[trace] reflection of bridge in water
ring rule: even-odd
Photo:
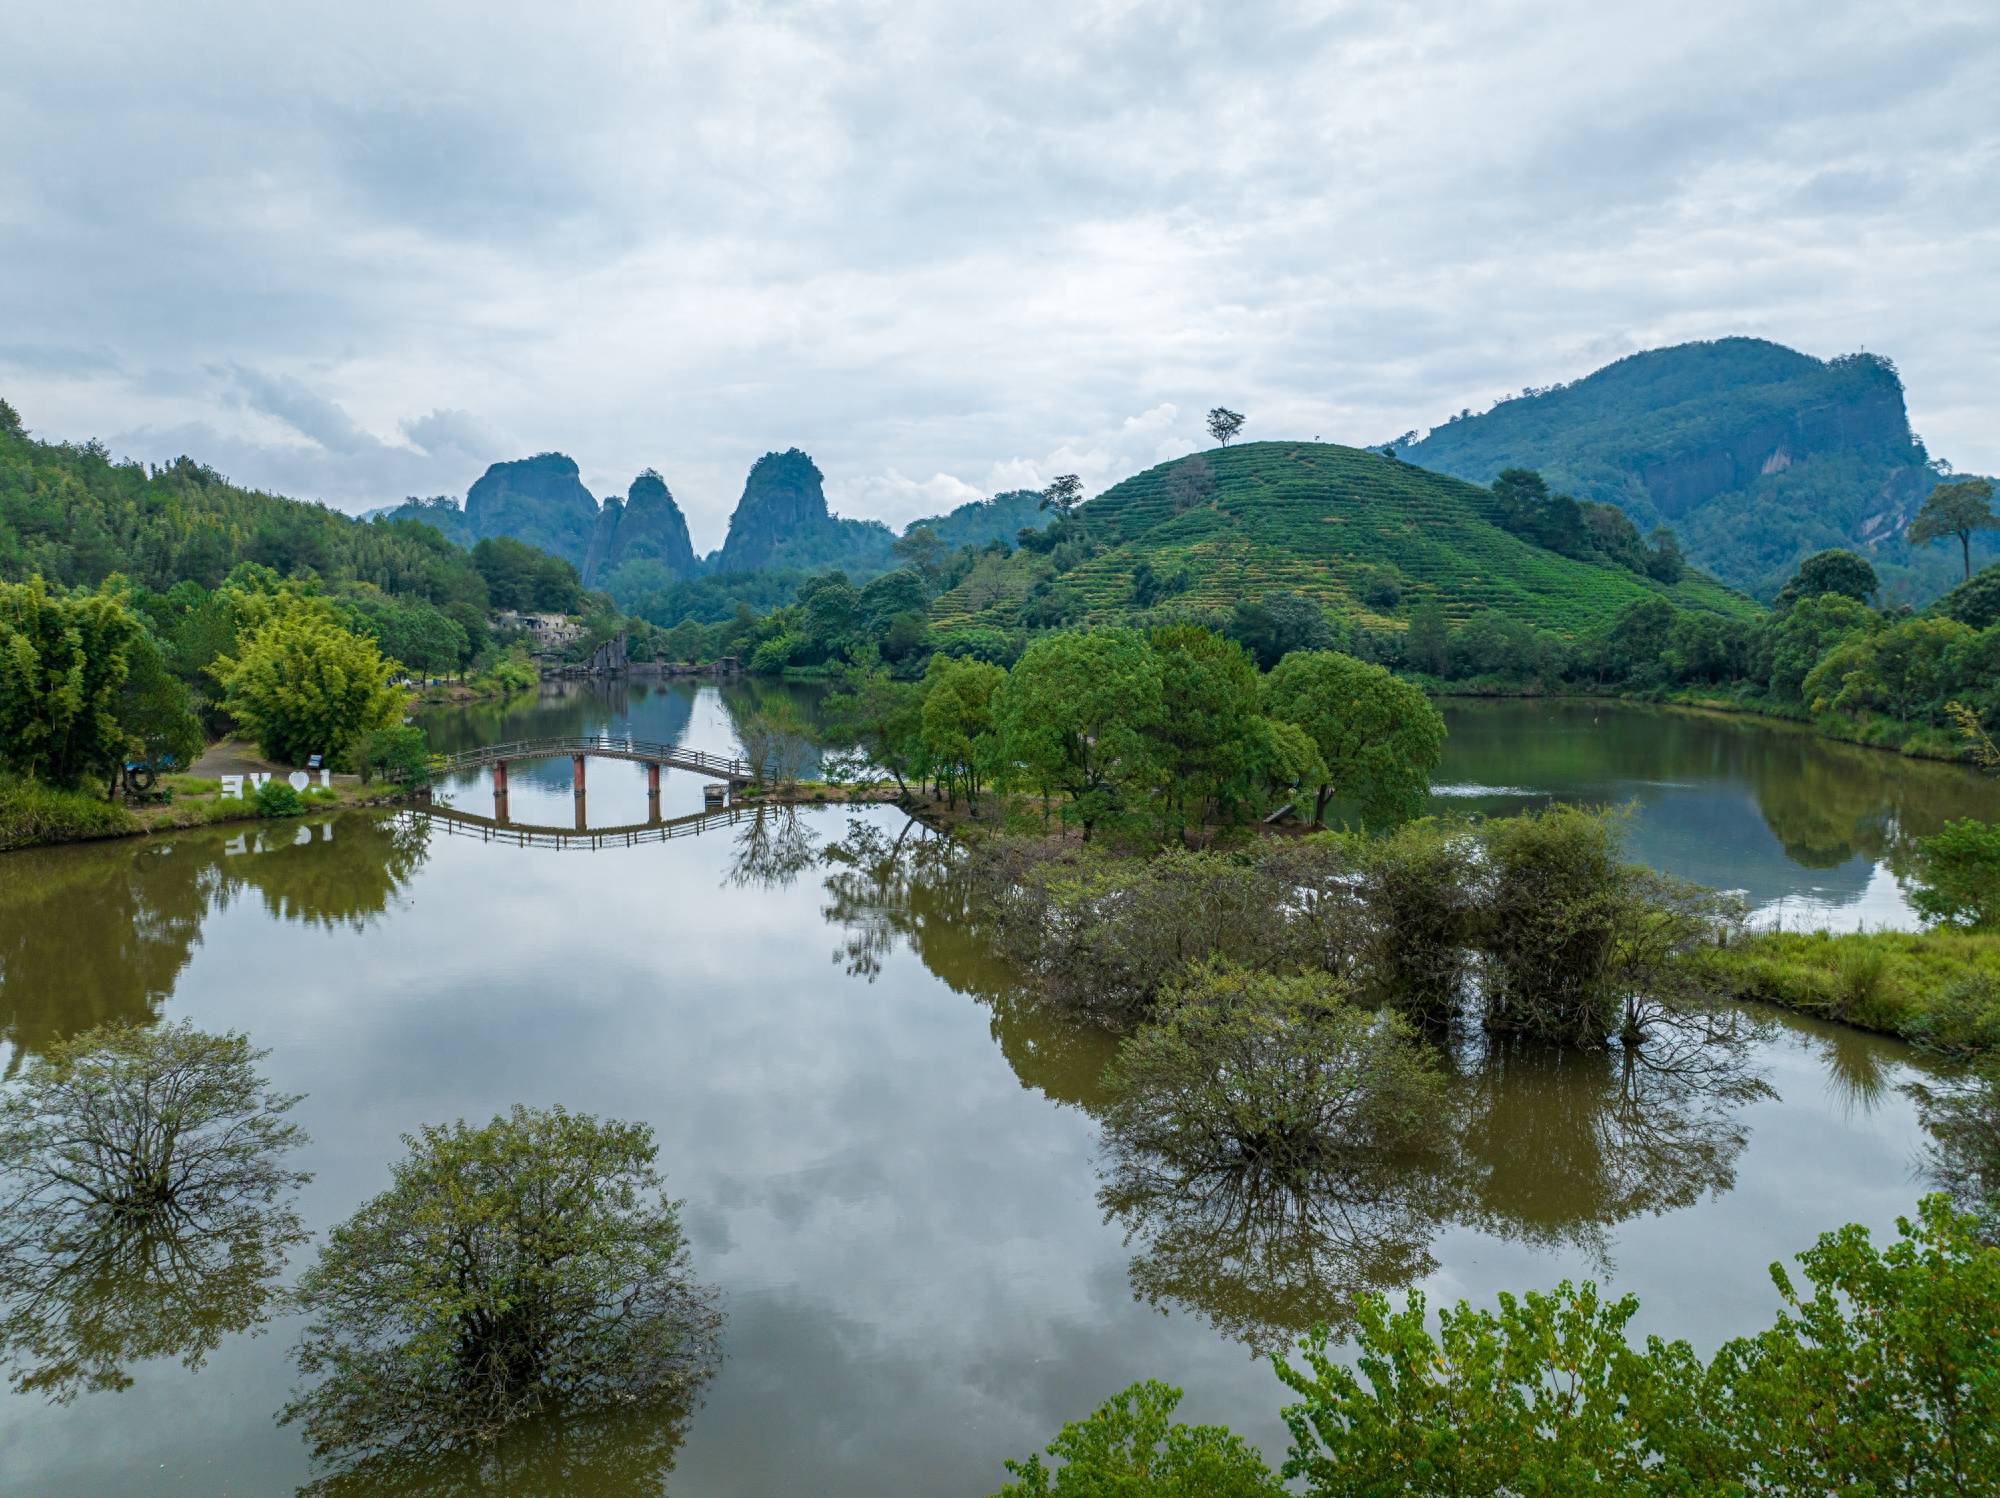
[[[521,846],[584,849],[639,845],[689,836],[734,825],[769,812],[772,808],[738,803],[668,819],[655,818],[646,822],[599,829],[540,826],[513,822],[499,817],[487,817],[445,805],[431,804],[413,808],[412,814],[425,817],[448,833]]]
[[[508,769],[510,762],[568,757],[572,758],[575,817],[573,829],[523,828],[519,830],[577,837],[586,835],[586,761],[592,757],[619,759],[646,765],[648,790],[648,817],[645,823],[605,830],[602,835],[640,834],[689,821],[685,817],[670,823],[661,816],[661,769],[682,769],[708,779],[704,795],[710,811],[729,804],[737,787],[763,784],[763,777],[747,762],[673,744],[600,734],[595,736],[566,736],[489,745],[433,758],[428,778],[433,781],[489,765],[492,770],[494,813],[491,819],[472,818],[493,828],[517,828],[508,814]]]

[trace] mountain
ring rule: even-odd
[[[1909,425],[1901,381],[1891,361],[1864,353],[1821,360],[1763,339],[1729,338],[1636,353],[1569,384],[1525,391],[1478,415],[1463,411],[1421,439],[1396,444],[1408,462],[1483,484],[1509,466],[1538,469],[1554,489],[1623,509],[1643,531],[1665,522],[1675,529],[1689,558],[1724,581],[1770,598],[1806,554],[1836,546],[1866,551],[1891,594],[1916,600],[1935,596],[1953,580],[1947,557],[1913,550],[1902,538],[1902,529],[1938,477]]]
[[[466,528],[473,541],[495,536],[509,536],[565,559],[581,570],[600,516],[597,501],[582,484],[576,461],[559,452],[544,452],[528,458],[492,464],[467,492],[465,506]]]
[[[912,521],[905,529],[905,535],[921,526],[934,532],[947,550],[954,551],[965,545],[982,546],[997,538],[1012,545],[1021,529],[1039,530],[1055,519],[1054,512],[1042,508],[1043,494],[1036,490],[1016,490],[965,503],[946,514]]]
[[[983,561],[934,604],[933,617],[939,627],[994,626],[1068,619],[1107,620],[1161,601],[1218,611],[1277,590],[1295,591],[1375,628],[1399,628],[1417,606],[1434,601],[1453,620],[1489,609],[1568,635],[1608,620],[1633,601],[1664,595],[1680,606],[1735,614],[1755,612],[1755,604],[1695,571],[1668,585],[1615,563],[1576,559],[1533,544],[1501,528],[1502,503],[1489,490],[1369,451],[1319,443],[1263,442],[1221,449],[1140,472],[1087,503],[1051,537],[1082,531],[1082,539]]]
[[[794,447],[782,453],[767,453],[753,465],[731,519],[723,548],[710,559],[711,569],[722,574],[755,571],[814,571],[837,566],[857,576],[883,572],[890,563],[894,534],[881,522],[843,519],[830,514],[823,488],[823,475],[806,453]]]
[[[686,521],[662,477],[650,468],[631,481],[626,499],[607,498],[599,515],[581,571],[586,586],[599,586],[618,566],[631,561],[654,561],[677,579],[694,575],[697,565]]]

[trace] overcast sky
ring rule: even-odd
[[[1247,436],[1376,441],[1652,345],[1747,332],[1826,356],[1863,347],[1895,358],[1930,450],[1967,470],[2000,471],[2000,4],[1823,0],[1433,4],[922,3],[213,5],[9,3],[0,66],[0,384],[33,431],[159,461],[188,451],[242,482],[361,510],[411,494],[461,493],[491,460],[559,447],[601,497],[657,466],[688,513],[698,549],[714,547],[754,458],[796,444],[818,459],[837,511],[901,521],[1074,470],[1091,490],[1199,445],[1200,413],[1220,402],[1249,413]]]

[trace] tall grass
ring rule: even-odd
[[[26,777],[0,776],[0,851],[31,846],[121,835],[134,830],[138,824],[130,812],[90,789],[64,791]]]

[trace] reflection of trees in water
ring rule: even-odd
[[[2000,1245],[2000,1060],[1989,1060],[1981,1067],[1928,1082],[1910,1084],[1907,1090],[1919,1105],[1921,1120],[1930,1137],[1922,1156],[1922,1166],[1928,1189],[1946,1192],[1958,1210],[1981,1218],[1985,1240]]]
[[[731,887],[775,890],[787,888],[818,860],[817,837],[799,816],[796,806],[758,807],[750,819],[736,835],[733,854],[724,881]]]
[[[39,1392],[55,1402],[130,1385],[129,1364],[170,1355],[197,1369],[225,1337],[263,1324],[287,1249],[308,1239],[289,1197],[307,1177],[286,1167],[284,1157],[304,1136],[282,1117],[299,1099],[269,1093],[253,1068],[259,1057],[240,1036],[208,1037],[183,1025],[143,1031],[115,1026],[57,1046],[53,1060],[37,1060],[0,1113],[0,1348],[19,1392]]]
[[[1572,1244],[1603,1256],[1607,1228],[1637,1216],[1660,1214],[1730,1190],[1749,1132],[1741,1110],[1775,1093],[1748,1057],[1761,1032],[1746,1013],[1717,1015],[1718,1022],[1742,1021],[1699,1042],[1671,1034],[1638,1048],[1593,1053],[1504,1044],[1489,1045],[1462,1067],[1464,1108],[1459,1155],[1464,1220],[1494,1234],[1538,1244]]]
[[[660,1498],[686,1433],[688,1413],[681,1405],[639,1405],[602,1415],[544,1418],[510,1430],[483,1447],[432,1453],[398,1452],[358,1463],[316,1480],[300,1491],[316,1498],[394,1498],[394,1494],[432,1498],[564,1498],[584,1494],[594,1498]]]
[[[0,887],[0,1038],[10,1046],[9,1072],[56,1040],[107,1022],[144,1023],[156,1018],[189,961],[207,915],[242,892],[256,890],[272,917],[323,926],[361,928],[407,886],[427,857],[429,829],[423,818],[347,814],[320,823],[250,823],[238,829],[197,829],[171,837],[11,854]]]
[[[1223,1167],[1180,1161],[1161,1151],[1129,1151],[1110,1138],[1099,1205],[1139,1249],[1128,1268],[1134,1295],[1158,1307],[1176,1303],[1197,1311],[1220,1331],[1262,1353],[1276,1350],[1319,1323],[1343,1330],[1361,1293],[1405,1285],[1436,1268],[1428,1245],[1441,1224],[1429,1172],[1415,1160],[1396,1167],[1287,1173],[1240,1161]]]

